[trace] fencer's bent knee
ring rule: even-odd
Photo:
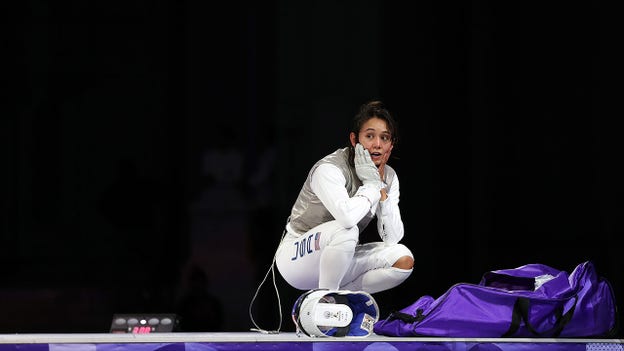
[[[414,263],[413,254],[405,245],[401,244],[396,244],[391,246],[391,248],[386,255],[385,259],[389,266],[397,268],[409,270],[413,268]]]
[[[414,264],[414,259],[410,256],[402,256],[391,266],[393,267],[408,270],[412,269]]]

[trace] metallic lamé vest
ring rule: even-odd
[[[333,220],[334,218],[311,189],[311,175],[319,165],[328,163],[337,167],[343,174],[346,180],[345,188],[350,197],[354,196],[358,189],[363,184],[356,175],[355,168],[348,162],[349,154],[349,148],[342,148],[328,155],[313,165],[301,189],[293,207],[289,219],[289,231],[298,234],[302,234],[314,227],[320,224]],[[373,213],[369,211],[366,216],[362,218],[358,224],[360,232],[369,224],[373,217]],[[386,183],[389,187],[394,178],[395,172],[390,166],[386,165]]]

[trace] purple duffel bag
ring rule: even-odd
[[[576,266],[570,274],[542,264],[530,264],[515,268],[486,272],[478,284],[460,283],[454,285],[436,300],[430,296],[422,296],[412,304],[375,323],[373,330],[375,334],[390,336],[493,337],[613,337],[619,328],[617,309],[612,287],[606,279],[597,275],[595,268],[590,260]]]

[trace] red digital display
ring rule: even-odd
[[[136,326],[132,328],[132,333],[135,334],[146,334],[151,333],[152,329],[150,326]]]
[[[176,330],[177,322],[177,316],[174,314],[114,314],[110,332],[115,333],[149,334],[167,332],[172,332]]]

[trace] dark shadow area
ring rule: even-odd
[[[501,2],[412,4],[413,8],[394,2],[333,3],[160,1],[140,2],[52,2],[35,0],[7,5],[7,15],[17,18],[8,29],[6,83],[10,91],[0,119],[0,160],[4,166],[0,176],[0,310],[13,317],[0,323],[0,333],[55,332],[108,332],[113,313],[180,313],[186,331],[247,331],[252,327],[247,306],[270,266],[290,208],[313,161],[347,142],[347,126],[360,103],[373,98],[383,100],[399,121],[402,136],[391,161],[401,181],[401,206],[406,232],[404,242],[416,255],[416,271],[401,287],[375,295],[384,315],[425,295],[439,296],[456,282],[478,282],[484,272],[538,262],[568,271],[581,261],[594,260],[598,273],[611,281],[619,304],[624,286],[619,240],[624,232],[621,99],[622,57],[617,46],[623,31],[613,4],[519,5]],[[260,326],[272,330],[279,324],[278,301],[270,280],[263,287],[254,308]],[[282,330],[293,330],[290,309],[301,292],[288,287],[276,271],[282,309]],[[361,240],[374,240],[367,231]]]

